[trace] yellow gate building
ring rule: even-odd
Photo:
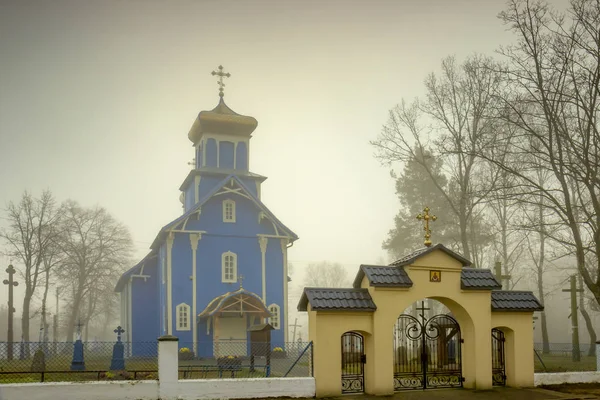
[[[388,395],[400,390],[439,387],[461,387],[487,390],[494,384],[522,387],[534,386],[533,335],[533,312],[543,310],[542,305],[530,291],[504,291],[490,270],[473,268],[470,261],[442,245],[438,245],[417,251],[387,266],[361,265],[352,288],[305,288],[297,309],[309,313],[309,338],[314,344],[314,370],[317,397],[322,397],[361,392],[378,395]],[[451,312],[428,318],[402,313],[412,304],[423,299],[433,299],[442,303]]]

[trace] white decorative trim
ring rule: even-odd
[[[259,236],[258,240],[261,252],[262,276],[262,299],[264,304],[266,304],[266,251],[268,242],[267,238],[263,236]]]
[[[167,246],[167,310],[167,315],[168,319],[167,334],[170,335],[172,334],[173,319],[172,311],[172,250],[174,238],[173,232],[169,232],[166,242]]]
[[[261,198],[261,185],[259,181],[257,180],[255,181],[256,187],[257,198],[260,200]]]
[[[181,303],[176,306],[177,321],[176,326],[176,330],[179,331],[190,331],[190,306],[184,303]],[[180,315],[182,311],[184,311],[186,315],[185,326],[182,326],[181,322]]]
[[[195,197],[194,204],[197,204],[199,201],[199,186],[201,181],[201,177],[200,175],[196,175],[194,178],[194,185],[195,185],[194,189],[194,193]]]
[[[228,251],[222,254],[222,282],[225,283],[233,283],[237,282],[237,255],[230,251]],[[232,257],[232,267],[233,271],[232,272],[233,278],[230,279],[226,278],[226,272],[225,265],[227,256],[228,257]]]
[[[288,327],[288,270],[287,253],[287,249],[288,239],[280,239],[281,246],[283,259],[283,295],[284,307],[283,305],[284,313],[283,320],[284,338],[284,342],[288,344],[288,338],[289,334]]]
[[[128,312],[127,325],[128,331],[127,336],[129,344],[133,341],[132,330],[132,280],[130,277],[128,285]],[[131,356],[131,344],[130,344],[126,347],[128,347],[128,355]]]
[[[195,234],[193,233],[189,235],[192,252],[192,317],[193,351],[196,356],[197,354],[197,325],[196,321],[197,311],[196,306],[197,308],[197,252],[198,242],[201,238],[201,234]]]
[[[281,311],[279,305],[278,305],[274,303],[270,305],[269,304],[268,309],[270,313],[275,315],[275,317],[271,317],[269,318],[270,322],[274,329],[278,330],[281,329]]]
[[[236,221],[236,205],[235,201],[230,199],[227,199],[222,202],[222,210],[223,222],[226,223],[235,223]],[[227,218],[227,207],[231,205],[231,218]]]

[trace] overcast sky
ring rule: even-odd
[[[299,278],[308,262],[329,260],[342,263],[354,274],[360,263],[373,263],[385,255],[380,246],[392,224],[398,205],[389,171],[375,160],[368,141],[375,138],[386,121],[388,110],[404,98],[410,100],[423,94],[423,80],[428,73],[437,70],[443,57],[453,54],[460,60],[472,52],[491,54],[500,45],[509,43],[513,37],[496,17],[506,4],[501,0],[290,1],[0,1],[0,206],[18,198],[25,189],[37,194],[49,187],[60,201],[71,197],[86,206],[102,205],[132,230],[137,259],[145,255],[159,228],[181,214],[178,188],[189,171],[193,150],[186,134],[199,111],[212,109],[218,103],[218,88],[210,73],[221,63],[232,76],[227,82],[225,101],[236,112],[254,117],[260,122],[251,142],[250,170],[269,177],[262,187],[263,201],[283,222],[301,237],[288,254]],[[565,9],[568,0],[552,1],[559,9]],[[445,211],[434,210],[440,217]]]

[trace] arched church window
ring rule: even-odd
[[[236,216],[235,201],[227,199],[229,200],[223,200],[223,222],[230,223],[235,223],[236,221]]]
[[[269,305],[268,309],[271,314],[270,323],[273,327],[275,329],[280,329],[280,307],[276,304],[273,304]]]
[[[177,314],[177,331],[190,331],[190,306],[184,303],[180,303],[176,308]]]
[[[222,282],[227,283],[235,283],[237,280],[237,257],[235,253],[229,251],[222,254]]]

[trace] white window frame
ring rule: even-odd
[[[279,305],[278,305],[274,303],[270,305],[269,304],[268,309],[271,314],[275,314],[275,317],[273,317],[269,318],[270,322],[274,329],[279,330],[281,327],[281,311]],[[272,311],[276,311],[275,313]]]
[[[176,316],[177,320],[176,329],[178,331],[189,331],[191,330],[190,317],[190,306],[184,303],[182,303],[176,306]],[[180,315],[182,311],[185,312],[186,317],[184,322],[185,324],[186,325],[182,324],[181,320]]]
[[[223,213],[223,222],[226,223],[235,223],[236,221],[236,205],[234,200],[228,199],[223,201],[222,211]],[[231,205],[231,218],[227,218],[227,206]]]
[[[222,254],[222,283],[237,283],[237,255],[230,251],[228,251]],[[226,263],[227,257],[232,257],[232,278],[226,278]]]

